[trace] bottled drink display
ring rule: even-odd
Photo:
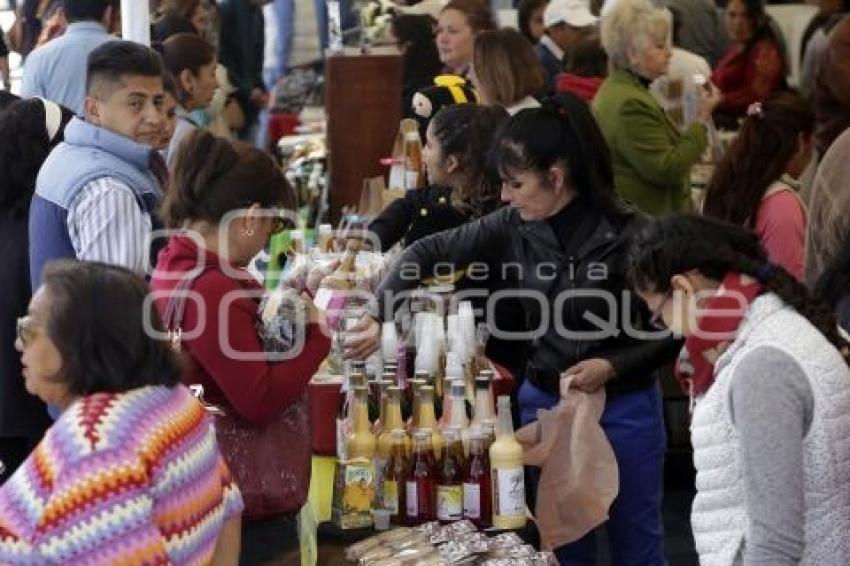
[[[491,499],[491,477],[487,438],[481,433],[472,433],[470,444],[470,453],[465,465],[463,481],[463,517],[470,520],[479,527],[488,527],[492,522]]]
[[[405,492],[406,521],[408,525],[416,525],[436,519],[436,481],[437,481],[434,456],[431,447],[431,432],[427,430],[419,430],[414,432],[414,450],[406,477]]]
[[[520,529],[526,524],[524,477],[521,446],[514,436],[510,407],[510,397],[501,395],[498,400],[498,414],[496,438],[489,451],[493,494],[493,526],[500,529]]]
[[[461,519],[463,515],[463,478],[464,456],[461,441],[461,430],[457,428],[449,428],[444,435],[444,448],[442,458],[439,464],[439,471],[437,487],[437,518],[442,522],[447,523],[456,521]]]

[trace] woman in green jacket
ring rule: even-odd
[[[673,124],[648,89],[650,82],[667,72],[671,54],[669,41],[670,29],[669,16],[665,10],[653,6],[649,0],[621,0],[601,19],[601,41],[610,61],[611,71],[594,99],[593,106],[598,122],[612,154],[616,191],[624,198],[648,214],[655,215],[686,209],[689,172],[707,147],[707,126],[710,122],[712,112],[719,100],[719,91],[708,82],[702,93],[697,122],[682,132]]]

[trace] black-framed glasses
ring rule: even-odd
[[[662,311],[666,303],[672,298],[673,290],[669,289],[664,295],[662,299],[656,307],[656,308],[651,311],[651,315],[649,321],[650,326],[659,330],[665,330],[667,327],[662,318]]]
[[[35,322],[32,316],[25,316],[17,319],[16,324],[16,336],[23,346],[25,346],[38,336],[39,332]]]

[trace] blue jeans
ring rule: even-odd
[[[664,534],[661,510],[663,494],[663,467],[666,438],[663,423],[660,388],[656,385],[640,391],[616,396],[608,399],[600,423],[612,446],[620,471],[619,493],[610,509],[607,527],[613,564],[617,566],[662,566],[666,563],[663,544]],[[555,552],[561,566],[593,566],[596,562],[596,533],[592,532],[575,542],[558,548]],[[525,380],[518,393],[521,420],[523,425],[536,420],[537,409],[550,409],[559,400]],[[529,479],[536,484],[539,475],[532,473]]]

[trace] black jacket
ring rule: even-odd
[[[430,186],[423,189],[406,191],[405,196],[394,201],[370,223],[369,230],[379,238],[382,253],[386,252],[403,238],[408,246],[423,237],[445,230],[455,228],[468,221],[469,216],[452,206],[450,188]]]
[[[526,295],[523,299],[527,328],[536,329],[537,335],[531,340],[523,377],[554,395],[558,394],[560,372],[583,360],[598,357],[610,360],[617,375],[607,386],[608,395],[645,388],[654,382],[654,370],[673,360],[681,348],[681,342],[670,338],[638,339],[621,331],[629,324],[635,329],[645,329],[647,314],[642,302],[626,290],[625,255],[629,237],[642,221],[631,214],[619,228],[602,216],[588,215],[583,221],[593,223],[591,234],[581,245],[574,257],[565,257],[553,229],[544,221],[523,221],[514,209],[504,208],[458,228],[425,238],[408,248],[393,271],[379,286],[376,317],[382,321],[394,293],[414,288],[420,283],[416,276],[428,277],[438,263],[468,266],[467,274],[496,270],[514,281],[514,285]],[[604,296],[589,296],[595,292]]]
[[[3,259],[3,269],[0,278],[0,446],[6,436],[33,440],[40,439],[50,424],[45,403],[26,391],[20,361],[20,354],[15,350],[16,328],[16,319],[26,314],[31,294],[29,271],[28,238],[28,217],[10,217],[5,211],[0,217],[0,255]]]

